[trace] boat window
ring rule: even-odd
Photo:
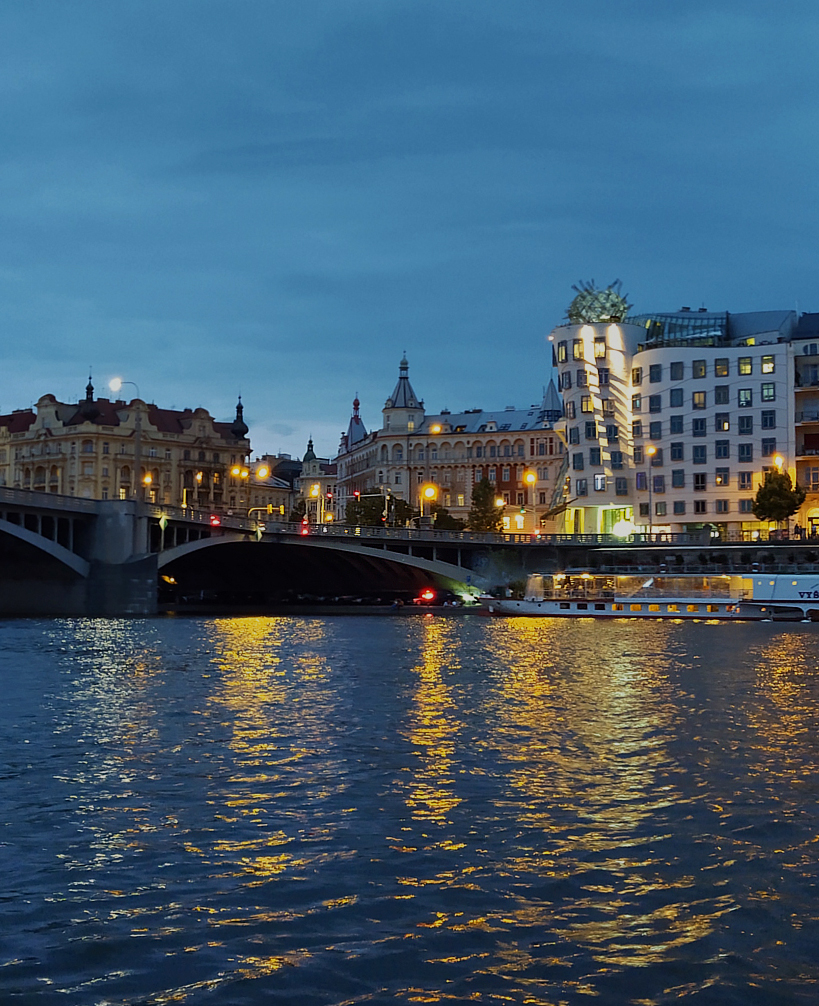
[[[718,612],[719,610],[719,606],[715,604],[709,604],[707,607],[707,611],[710,612]]]
[[[650,604],[648,608],[649,611],[654,612],[659,612],[660,610],[660,605],[658,604]]]
[[[623,611],[624,609],[624,605],[620,603],[614,603],[612,606],[612,610],[617,611]]]
[[[633,611],[642,611],[642,605],[640,604],[631,604],[630,606],[630,610]]]
[[[605,610],[605,603],[595,603],[594,607],[596,611],[597,610]]]
[[[698,612],[699,610],[699,605],[695,604],[688,604],[685,609],[689,612]]]
[[[588,606],[586,602],[578,602],[577,605],[577,609],[580,610],[587,610]]]
[[[675,612],[675,613],[679,612],[679,605],[675,604],[668,604],[667,607],[667,611],[670,612]]]
[[[563,609],[569,609],[571,605],[567,602],[560,602],[560,608]]]

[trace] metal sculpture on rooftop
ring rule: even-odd
[[[621,282],[618,278],[603,290],[596,288],[594,280],[582,281],[572,287],[576,294],[567,311],[569,321],[573,324],[614,323],[623,322],[632,306],[627,302],[627,297],[621,294]]]

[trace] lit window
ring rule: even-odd
[[[766,355],[762,357],[761,366],[761,372],[764,374],[774,373],[775,367],[774,355]]]
[[[594,341],[594,354],[595,358],[605,358],[606,352],[606,343],[604,337],[596,337]]]
[[[729,374],[729,360],[726,358],[719,358],[715,360],[715,377],[727,377]]]
[[[741,376],[747,376],[752,374],[752,357],[741,357],[738,361],[738,374]]]
[[[706,392],[702,391],[695,391],[692,395],[692,407],[695,409],[706,409]]]
[[[751,407],[753,403],[752,389],[747,388],[738,390],[738,407],[742,408],[745,407]]]
[[[606,491],[606,478],[605,474],[594,474],[594,491]]]
[[[583,353],[583,345],[582,340],[577,339],[573,341],[573,360],[581,360],[584,358]]]
[[[591,395],[583,395],[581,398],[581,412],[585,413],[589,413],[593,411],[592,404]]]

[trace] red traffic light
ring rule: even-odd
[[[221,526],[221,519],[218,515],[212,514],[209,520],[211,526]]]
[[[353,492],[354,497],[359,498],[361,494],[359,490],[358,492],[357,490]]]

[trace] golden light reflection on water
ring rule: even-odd
[[[444,679],[444,674],[454,670],[459,666],[457,651],[457,630],[449,619],[425,619],[422,624],[421,661],[412,671],[418,677],[408,724],[403,732],[412,745],[420,763],[416,769],[409,769],[412,777],[407,789],[406,802],[413,819],[441,825],[448,823],[448,815],[462,800],[455,792],[452,769],[457,737],[463,725],[456,704]]]

